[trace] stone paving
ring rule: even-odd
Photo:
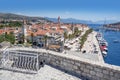
[[[44,67],[39,70],[37,74],[27,74],[23,73],[15,72],[4,70],[0,70],[0,80],[81,80],[81,79],[72,75],[66,73],[62,71],[47,65],[44,66]]]

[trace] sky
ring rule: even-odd
[[[25,15],[32,16],[49,17],[53,18],[57,18],[59,15],[62,18],[74,18],[82,20],[90,20],[95,21],[107,19],[108,20],[119,20],[120,22],[120,0],[0,0],[0,12],[7,13],[13,13]]]

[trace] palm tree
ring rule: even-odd
[[[65,41],[68,37],[66,32],[64,32],[64,43]]]
[[[25,37],[22,33],[20,36],[20,39],[21,43],[22,43],[26,42],[24,41]]]
[[[33,47],[33,39],[34,35],[35,34],[31,33],[31,37],[32,45]]]

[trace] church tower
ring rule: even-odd
[[[23,22],[23,28],[22,32],[24,37],[24,43],[27,43],[27,24],[25,19]]]
[[[58,18],[58,26],[60,27],[61,26],[60,23],[60,15]]]

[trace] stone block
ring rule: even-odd
[[[67,66],[67,63],[62,61],[61,60],[61,64],[64,66]]]
[[[101,78],[103,78],[103,73],[99,72],[97,72],[97,76]]]
[[[110,78],[110,76],[108,75],[104,75],[103,78],[107,80],[111,79]]]
[[[116,73],[114,75],[116,78],[120,78],[120,74]]]
[[[77,66],[78,66],[82,65],[78,62],[75,62],[76,67]]]
[[[79,66],[85,68],[87,66],[85,64],[81,64],[81,66]]]
[[[72,64],[76,63],[72,60],[69,62]]]
[[[94,71],[90,71],[91,76],[92,75],[95,75],[97,73]]]
[[[110,75],[113,76],[113,72],[110,72]]]
[[[78,70],[78,66],[74,65],[73,64],[73,69],[76,70]]]
[[[93,68],[94,67],[88,65],[85,67],[92,70]]]
[[[84,72],[86,73],[90,73],[90,70],[86,68],[84,68]]]
[[[102,69],[96,68],[93,69],[97,72],[102,72]]]
[[[109,80],[118,80],[118,79],[112,76],[111,76]]]
[[[80,75],[82,72],[77,70],[75,72]]]
[[[105,74],[109,74],[109,71],[107,70],[103,70],[104,75]]]
[[[82,67],[80,67],[80,71],[84,71],[84,68]]]

